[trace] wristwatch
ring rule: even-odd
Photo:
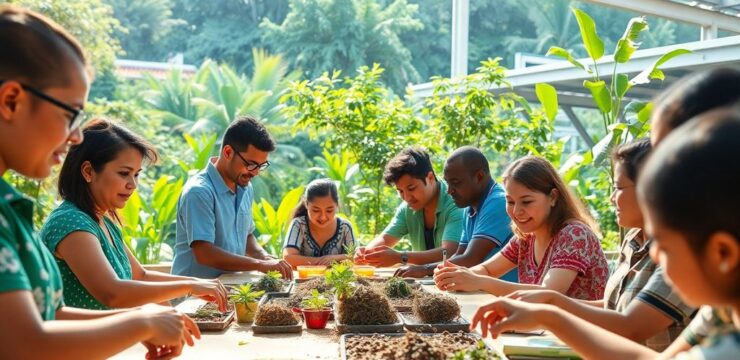
[[[401,261],[403,265],[407,265],[409,259],[407,251],[403,251],[402,253],[401,251]]]

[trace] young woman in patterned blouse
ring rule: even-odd
[[[515,237],[496,255],[482,264],[469,269],[448,263],[440,266],[435,272],[435,283],[440,289],[462,291],[485,291],[495,295],[503,296],[518,290],[551,289],[571,297],[584,300],[597,300],[602,299],[608,273],[608,266],[598,238],[594,231],[595,225],[583,206],[567,187],[552,165],[544,159],[533,156],[527,156],[512,163],[503,175],[506,192],[507,212],[512,221]],[[497,278],[514,268],[518,268],[519,283],[512,283]]]
[[[292,220],[284,245],[283,256],[285,260],[293,266],[314,264],[326,265],[348,259],[347,250],[352,248],[356,245],[352,227],[349,221],[341,218],[336,215],[339,209],[339,203],[337,185],[330,179],[316,179],[308,184],[300,203],[294,211]]]

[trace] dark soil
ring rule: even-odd
[[[460,316],[460,308],[455,299],[446,295],[440,294],[422,293],[418,293],[414,299],[412,309],[414,315],[425,323],[432,324],[450,322],[456,319]]]
[[[351,360],[382,360],[405,359],[452,359],[455,352],[476,348],[476,339],[469,335],[462,333],[451,334],[447,332],[426,336],[410,332],[402,336],[389,336],[376,334],[369,337],[362,336],[347,337],[346,342],[347,358]]]
[[[326,284],[324,277],[318,277],[312,279],[305,282],[296,284],[295,291],[289,298],[287,302],[287,306],[291,307],[300,307],[303,299],[311,295],[311,290],[316,289],[321,293],[325,294],[331,289],[330,285]],[[333,305],[332,304],[326,305],[330,307]],[[326,296],[330,298],[332,296]]]
[[[341,323],[348,325],[373,325],[392,324],[397,322],[397,317],[386,295],[374,290],[371,287],[359,285],[352,296],[338,303],[338,311]]]
[[[255,316],[254,324],[260,326],[277,326],[296,325],[300,322],[297,317],[290,308],[274,303],[268,303],[258,308],[257,312]]]

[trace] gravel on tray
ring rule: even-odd
[[[422,335],[408,331],[404,336],[389,336],[377,334],[370,336],[350,336],[345,339],[346,352],[348,360],[378,360],[411,359],[446,360],[452,358],[456,352],[475,348],[477,344],[477,339],[469,334],[444,332],[439,334],[427,335]]]

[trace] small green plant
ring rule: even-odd
[[[325,308],[329,303],[329,299],[328,299],[316,289],[311,289],[311,295],[301,301],[301,308],[308,310],[321,310]]]
[[[479,340],[475,348],[471,348],[467,350],[457,351],[451,360],[478,360],[501,359],[495,352],[488,350],[485,344],[482,340]]]
[[[267,292],[278,292],[282,289],[283,285],[282,276],[278,271],[272,270],[269,271],[257,281],[254,285],[254,290],[261,290]]]
[[[333,265],[326,273],[326,283],[333,287],[333,291],[339,300],[343,300],[351,296],[354,292],[355,288],[354,284],[356,280],[356,277],[352,269],[352,267],[345,262],[341,262]]]
[[[390,298],[407,298],[412,295],[412,291],[409,285],[403,279],[394,276],[387,281],[385,285],[385,291],[386,295]]]
[[[234,293],[230,295],[230,300],[237,304],[247,304],[256,302],[265,292],[264,290],[256,291],[252,290],[252,284],[243,284],[236,288]]]
[[[357,249],[357,243],[356,245],[355,241],[344,246],[346,253],[349,258],[343,261],[344,263],[350,265],[348,266],[353,266],[354,264],[353,260],[352,260]]]

